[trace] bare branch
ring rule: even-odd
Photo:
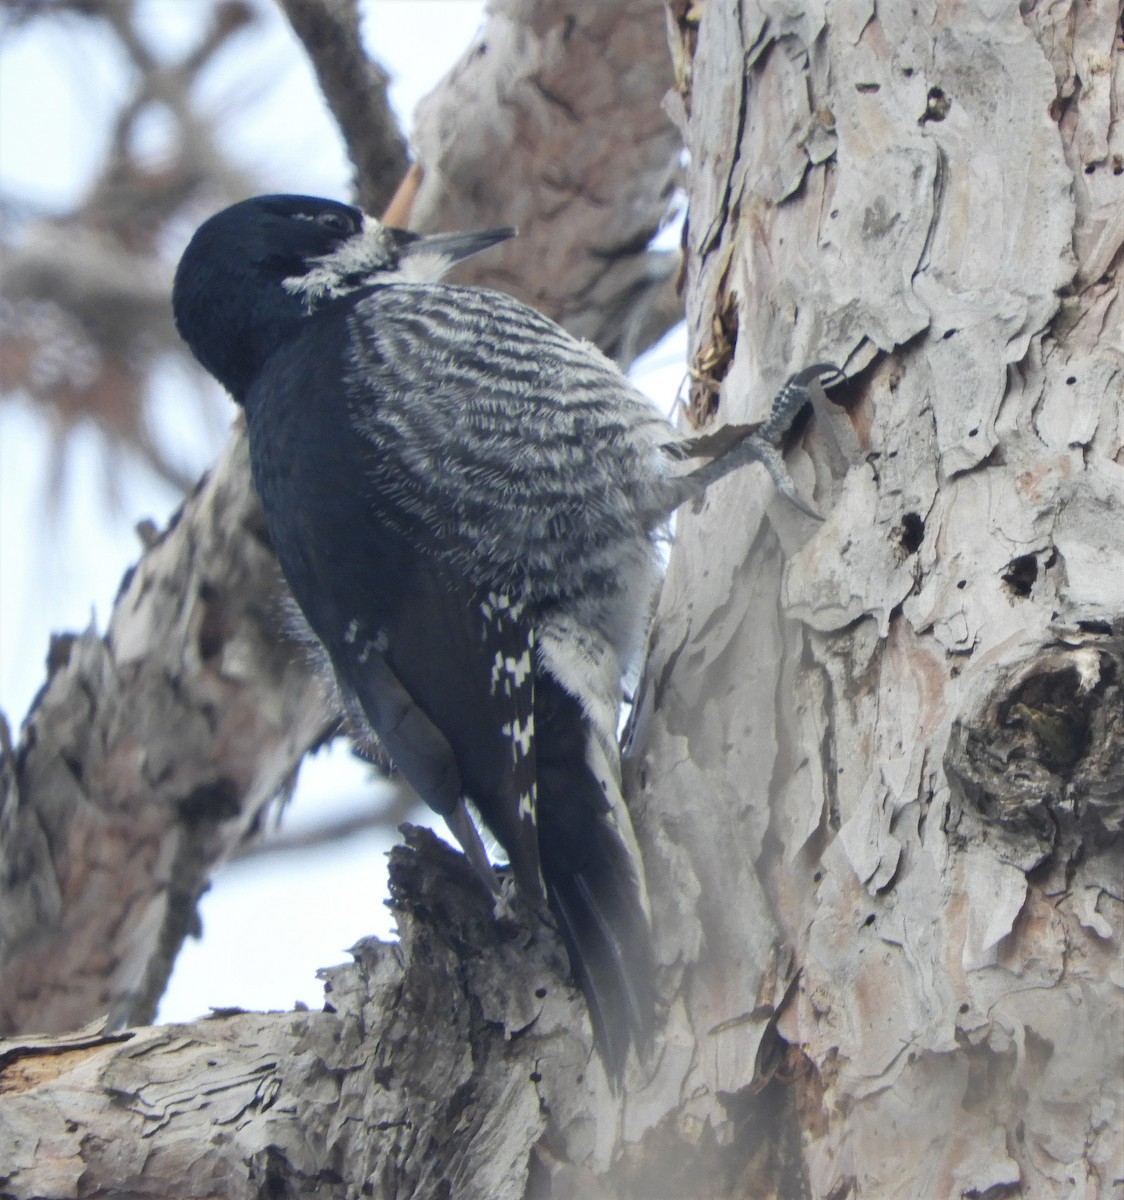
[[[494,920],[491,898],[461,857],[424,830],[413,830],[392,856],[391,878],[401,937],[399,946],[368,940],[353,948],[354,963],[324,971],[330,1002],[322,1012],[254,1013],[223,1011],[191,1025],[108,1033],[97,1027],[57,1038],[27,1037],[0,1043],[0,1083],[4,1112],[0,1135],[5,1195],[22,1198],[69,1194],[62,1181],[82,1177],[82,1194],[92,1200],[119,1197],[124,1179],[134,1200],[176,1197],[243,1200],[269,1195],[457,1197],[461,1200],[522,1200],[534,1165],[533,1146],[553,1128],[552,1140],[610,1100],[604,1075],[590,1056],[589,1032],[577,994],[560,982],[561,944],[528,914],[518,926]],[[547,1079],[537,1070],[544,1057],[557,1064]],[[315,1113],[302,1102],[315,1093]]]
[[[134,3],[73,3],[17,14],[17,20],[65,11],[107,24],[136,68],[130,91],[116,115],[106,158],[87,195],[71,213],[13,225],[13,233],[0,248],[4,297],[0,309],[0,389],[25,393],[48,414],[57,440],[56,459],[63,464],[68,433],[85,421],[95,420],[115,451],[123,447],[139,452],[161,476],[186,491],[191,485],[152,436],[148,420],[152,368],[164,353],[181,351],[167,302],[172,272],[161,239],[169,224],[204,188],[229,198],[248,189],[244,177],[218,149],[210,123],[195,110],[195,91],[199,74],[218,51],[255,21],[255,9],[243,0],[223,0],[199,12],[207,20],[196,43],[179,61],[164,64],[149,48],[137,24]],[[137,122],[155,106],[173,117],[179,135],[163,160],[153,163],[136,154],[133,135]]]
[[[265,809],[292,778],[302,755],[330,728],[322,693],[293,646],[279,636],[278,574],[249,477],[244,433],[240,433],[164,536],[125,580],[105,638],[92,631],[55,640],[49,679],[28,716],[18,750],[0,765],[0,1029],[71,1029],[106,1011],[119,1024],[150,1020],[183,937],[196,925],[195,904],[215,866],[258,826]]]
[[[356,171],[357,200],[365,212],[381,213],[408,167],[407,147],[387,98],[388,76],[381,66],[367,57],[360,40],[358,0],[278,0],[311,60],[326,101],[335,118]]]
[[[397,828],[419,809],[420,800],[400,779],[384,782],[373,798],[364,797],[364,807],[348,815],[320,822],[310,828],[294,831],[283,827],[265,834],[259,839],[242,843],[231,856],[231,861],[272,858],[349,840],[357,835],[377,829],[386,830]]]

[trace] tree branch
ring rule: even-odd
[[[496,922],[490,897],[463,858],[426,831],[407,828],[408,844],[391,855],[391,884],[402,938],[397,946],[366,939],[352,950],[355,962],[324,971],[330,1003],[323,1012],[257,1013],[223,1011],[193,1024],[107,1034],[96,1028],[60,1038],[25,1038],[0,1043],[0,1163],[4,1194],[14,1199],[75,1194],[78,1179],[87,1200],[120,1196],[124,1179],[134,1200],[223,1196],[227,1200],[273,1196],[456,1196],[460,1200],[523,1200],[538,1141],[554,1140],[596,1106],[611,1105],[607,1082],[592,1054],[581,998],[561,980],[564,953],[556,937],[526,912],[518,924]],[[544,1057],[553,1063],[548,1076],[537,1070]]]
[[[239,430],[216,467],[124,582],[105,638],[92,630],[55,639],[49,678],[27,718],[18,751],[0,761],[0,1030],[76,1028],[104,1012],[119,1024],[150,1021],[183,938],[196,925],[195,905],[215,866],[258,826],[265,809],[292,778],[302,756],[330,727],[321,690],[293,645],[279,636],[278,569],[266,542],[259,503],[250,486],[245,435]]]
[[[521,235],[464,268],[462,280],[512,292],[626,365],[683,315],[675,284],[680,256],[649,251],[649,241],[665,219],[679,178],[680,137],[661,107],[672,80],[662,5],[651,0],[588,0],[578,5],[557,0],[496,0],[482,31],[439,87],[419,107],[412,141],[423,175],[412,209],[411,227],[426,230],[517,224]]]
[[[360,40],[358,0],[277,0],[310,58],[326,101],[336,121],[356,171],[357,201],[366,212],[381,213],[408,166],[407,147],[387,98],[388,75],[382,67],[367,56]]]

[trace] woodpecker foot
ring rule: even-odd
[[[811,385],[822,385],[822,379],[832,376],[842,377],[842,372],[832,364],[817,363],[791,375],[775,396],[769,416],[753,435],[748,439],[747,452],[765,466],[778,492],[801,512],[815,520],[822,521],[824,516],[798,492],[780,452],[781,443],[799,414],[812,400]]]
[[[497,876],[498,888],[493,899],[493,916],[500,923],[520,924],[520,917],[517,905],[518,892],[514,876],[508,873]]]
[[[753,435],[744,442],[746,457],[760,462],[766,469],[778,494],[782,495],[799,511],[817,521],[824,521],[823,515],[812,503],[801,496],[789,472],[781,452],[772,442],[764,440],[758,435]]]

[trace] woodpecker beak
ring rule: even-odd
[[[423,235],[403,248],[402,253],[405,259],[423,255],[442,259],[451,265],[509,239],[517,234],[515,227],[504,227],[490,230],[458,233],[443,233]]]

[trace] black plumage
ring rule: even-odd
[[[445,817],[482,873],[491,873],[465,803],[469,801],[505,850],[524,895],[547,900],[588,1001],[597,1041],[610,1075],[619,1078],[630,1044],[646,1045],[653,1023],[653,970],[642,872],[619,787],[615,733],[623,673],[639,650],[656,570],[652,535],[678,504],[736,465],[773,452],[747,435],[726,440],[719,460],[692,471],[683,462],[695,452],[600,353],[508,295],[438,282],[451,263],[511,235],[510,230],[425,237],[386,228],[347,205],[306,197],[270,195],[219,212],[196,232],[177,270],[174,295],[176,323],[193,353],[245,409],[253,474],[282,570],[312,631],[323,647],[358,734],[375,738],[423,799]]]

